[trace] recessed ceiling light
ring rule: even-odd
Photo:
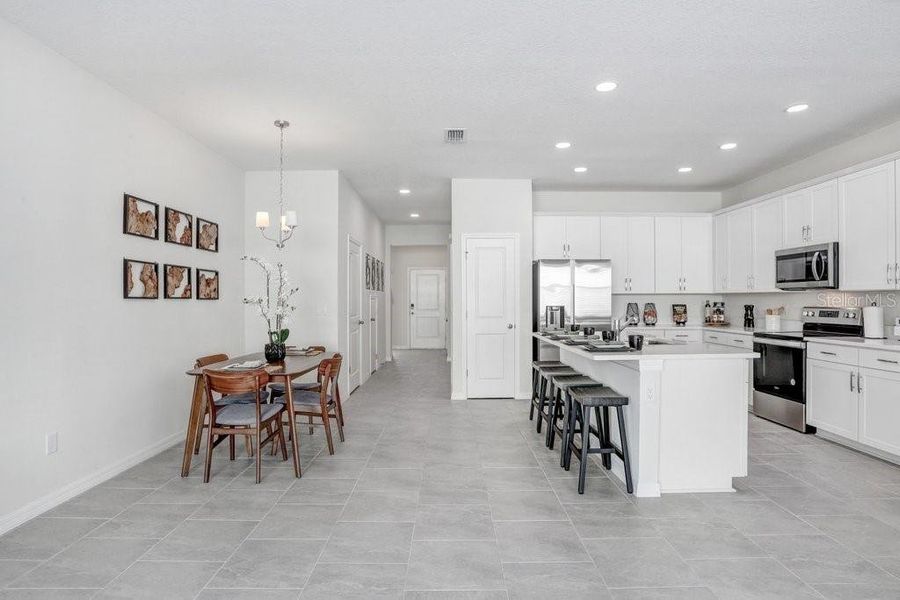
[[[571,147],[571,143],[563,141],[564,142],[559,142],[554,145],[558,149],[567,149]]]
[[[598,84],[595,89],[600,92],[608,92],[617,89],[617,83],[612,81],[606,81]]]
[[[790,106],[785,109],[785,112],[790,113],[795,113],[804,111],[808,109],[810,105],[803,103],[795,104]]]
[[[402,188],[400,190],[399,188],[399,193],[402,194],[406,195],[411,193],[411,191],[410,189]]]
[[[587,167],[582,166],[578,166],[573,169],[574,172],[579,173],[583,173],[587,171]]]
[[[723,150],[731,150],[736,148],[737,147],[737,143],[732,142],[728,142],[720,145],[720,149]]]
[[[410,217],[413,218],[419,218],[419,213],[410,213]]]
[[[689,173],[693,171],[692,167],[686,166],[678,168],[678,172],[681,173]]]

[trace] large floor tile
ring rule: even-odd
[[[848,499],[840,498],[811,486],[804,485],[801,486],[760,488],[760,492],[777,504],[795,515],[811,516],[850,515],[859,513]]]
[[[862,515],[854,516],[806,517],[805,519],[817,528],[853,550],[864,556],[900,556],[900,530],[895,529],[872,517]]]
[[[503,578],[497,544],[493,541],[413,541],[406,578],[406,590],[452,590],[495,589],[503,587]]]
[[[491,540],[495,539],[493,524],[491,517],[491,508],[487,505],[423,505],[418,508],[413,540]]]
[[[90,533],[89,537],[124,538],[144,538],[161,539],[173,530],[196,510],[200,505],[180,504],[136,504],[126,509],[115,518],[107,522]]]
[[[304,477],[296,481],[292,487],[282,495],[278,503],[321,504],[345,504],[349,498],[356,485],[356,479],[306,479],[304,474]]]
[[[161,487],[141,499],[138,503],[167,504],[204,504],[224,488],[229,483],[230,479],[212,480],[205,484],[200,477],[189,477],[185,478],[175,477]]]
[[[47,518],[39,517],[28,522],[11,531],[0,538],[0,559],[19,559],[42,560],[49,558],[67,547],[105,522],[101,519],[61,518]]]
[[[356,490],[389,490],[418,491],[422,485],[423,477],[423,471],[419,469],[389,468],[366,468],[360,476]]]
[[[585,540],[584,544],[609,588],[640,587],[691,586],[700,583],[693,572],[668,543],[662,537],[650,537],[646,538],[621,538]]]
[[[815,590],[828,600],[895,600],[900,597],[900,585],[847,584],[823,584],[814,586]]]
[[[473,591],[406,591],[402,600],[508,600],[508,596],[506,590],[497,590],[483,591],[477,590]]]
[[[41,561],[33,560],[10,560],[4,559],[0,561],[0,588],[4,587],[9,583],[41,564]]]
[[[161,598],[168,600],[192,600],[216,572],[220,568],[220,563],[195,562],[176,562],[138,561],[94,597],[97,600],[155,600]]]
[[[774,535],[770,536],[755,536],[751,538],[756,544],[808,584],[844,583],[900,584],[898,580],[871,562],[863,558],[845,546],[824,535]]]
[[[554,521],[530,522],[526,521],[495,522],[495,529],[503,562],[575,562],[591,560],[570,522]]]
[[[709,588],[705,587],[678,587],[644,588],[615,589],[611,590],[613,600],[717,600],[717,597]]]
[[[657,537],[659,533],[654,524],[654,519],[639,517],[625,516],[621,513],[633,514],[634,507],[627,503],[603,503],[599,504],[571,504],[565,505],[565,509],[579,535],[583,538]]]
[[[704,558],[733,558],[766,556],[764,552],[749,539],[728,523],[720,522],[700,522],[692,520],[660,520],[655,525],[660,532],[683,558],[689,559]]]
[[[83,538],[50,560],[11,583],[10,587],[35,588],[97,588],[105,586],[146,552],[157,541],[140,539],[111,539]]]
[[[294,504],[276,504],[269,512],[254,531],[251,537],[257,539],[328,539],[343,509],[339,506],[329,505]]]
[[[131,505],[150,494],[153,490],[143,489],[125,489],[101,487],[96,487],[64,503],[44,515],[50,517],[113,518]]]
[[[340,517],[340,521],[375,521],[398,522],[415,522],[419,492],[407,490],[355,490],[348,500]]]
[[[407,568],[407,564],[361,564],[357,565],[335,564],[319,564],[315,567],[301,595],[301,600],[395,600],[402,599]]]
[[[315,479],[355,479],[359,478],[368,461],[357,459],[316,459],[302,474],[302,478]]]
[[[164,539],[152,548],[144,558],[153,560],[198,561],[216,561],[225,562],[257,525],[256,521],[242,521],[188,520],[183,522]]]
[[[715,513],[718,518],[728,522],[745,535],[780,534],[801,534],[816,533],[815,529],[811,526],[772,502],[768,501],[738,502],[720,505]]]
[[[488,497],[494,521],[556,521],[567,519],[566,514],[556,495],[553,491],[498,491],[489,493]]]
[[[299,596],[298,590],[275,590],[253,589],[242,590],[238,589],[211,589],[207,588],[200,592],[195,600],[298,600]]]
[[[230,490],[226,489],[213,497],[206,503],[200,506],[192,516],[193,519],[231,520],[261,520],[281,497],[282,492],[259,490]]]
[[[238,547],[234,554],[222,567],[207,586],[213,588],[251,588],[302,589],[314,567],[325,542],[321,540],[293,540],[247,540]]]
[[[0,600],[89,600],[100,590],[94,589],[8,589],[4,590],[0,590]]]
[[[543,600],[547,598],[564,598],[568,600],[605,600],[611,597],[601,576],[591,563],[562,563],[546,564],[524,563],[505,563],[502,568],[510,600]]]
[[[689,561],[691,566],[704,584],[711,589],[716,596],[722,600],[740,599],[753,600],[788,600],[819,599],[819,594],[772,558],[745,558],[743,559],[706,559]]]
[[[320,559],[320,563],[349,563],[353,564],[384,563],[408,563],[414,523],[339,522],[335,527]]]
[[[484,478],[488,492],[503,491],[542,491],[551,489],[545,474],[539,467],[497,467],[497,468],[484,468]]]

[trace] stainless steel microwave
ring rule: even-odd
[[[835,289],[839,287],[838,268],[839,264],[838,255],[838,242],[831,242],[823,244],[812,245],[795,248],[779,250],[775,252],[776,272],[776,287],[783,290],[822,289]]]

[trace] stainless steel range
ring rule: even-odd
[[[811,432],[815,429],[806,425],[806,340],[817,337],[846,336],[860,338],[863,334],[861,309],[851,308],[836,308],[806,307],[801,310],[802,330],[783,332],[760,332],[754,334],[754,351],[759,353],[761,357],[754,360],[754,374],[753,411],[756,415],[803,432]]]

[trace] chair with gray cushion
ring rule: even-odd
[[[344,420],[338,383],[339,374],[342,363],[342,355],[335,353],[332,358],[321,360],[317,372],[318,387],[314,390],[300,390],[292,392],[292,397],[295,417],[307,417],[311,435],[313,431],[313,419],[319,418],[325,431],[329,454],[334,455],[334,447],[331,429],[331,420],[335,419],[340,441],[344,442],[344,434],[343,430]],[[286,402],[286,395],[277,400],[278,403]]]
[[[319,381],[314,382],[292,382],[292,391],[301,391],[318,390],[320,385]],[[282,382],[271,382],[269,385],[273,401],[280,397],[284,396],[285,392],[285,384]],[[306,349],[312,352],[316,351],[323,352],[327,349],[323,346],[310,346]]]
[[[234,440],[235,436],[249,436],[254,440],[256,465],[256,483],[261,481],[261,448],[269,443],[279,443],[284,461],[288,460],[281,416],[285,405],[278,403],[269,404],[262,401],[266,394],[263,390],[269,381],[269,374],[263,369],[242,372],[204,370],[203,374],[209,417],[204,475],[204,483],[209,481],[213,449],[227,438],[229,442],[230,459],[234,460],[235,445]],[[225,395],[252,394],[254,403],[236,402],[219,405],[214,398],[213,393]]]

